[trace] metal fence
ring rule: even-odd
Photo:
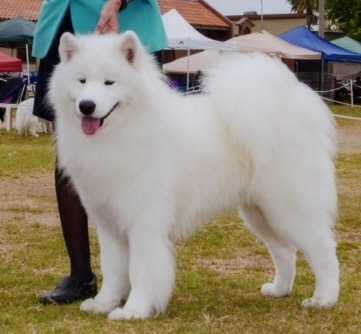
[[[321,95],[325,100],[330,102],[349,105],[353,106],[357,105],[361,105],[361,75],[350,75],[340,81],[335,74],[326,72],[322,73],[316,72],[299,72],[295,74],[298,78],[298,79],[306,84]]]
[[[361,76],[348,76],[347,78],[340,80],[333,73],[323,72],[324,73],[316,72],[299,72],[295,73],[298,79],[303,82],[319,94],[326,101],[330,103],[340,104],[354,106],[361,106]],[[182,89],[187,95],[197,93],[201,91],[200,81],[196,80],[191,80],[189,89],[187,91],[186,87],[182,87]]]

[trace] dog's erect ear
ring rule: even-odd
[[[77,39],[73,34],[66,32],[61,37],[59,47],[59,52],[60,58],[62,62],[68,62],[74,55],[74,54],[78,49],[79,48]]]
[[[140,42],[137,36],[134,32],[128,31],[129,32],[125,32],[122,36],[121,47],[122,56],[123,55],[129,64],[134,65],[138,56],[138,54],[140,50]]]

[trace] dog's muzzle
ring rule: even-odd
[[[95,108],[96,106],[94,102],[90,101],[83,101],[79,104],[79,108],[83,115],[81,122],[83,132],[87,135],[94,135],[99,129],[103,124],[105,120],[106,119],[110,116],[115,109],[119,106],[119,102],[115,103],[114,105],[106,115],[100,118],[95,118],[90,116],[88,116],[95,112]]]

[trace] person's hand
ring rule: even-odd
[[[103,7],[99,21],[97,25],[96,31],[101,34],[110,33],[118,33],[119,31],[119,24],[118,19],[119,9],[121,8],[122,2],[126,0],[108,0],[104,7]]]

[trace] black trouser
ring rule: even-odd
[[[69,178],[65,175],[56,166],[55,175],[55,185],[59,212],[63,234],[70,261],[71,269],[71,276],[80,280],[87,281],[92,278],[92,273],[90,261],[90,254],[87,216],[78,195],[72,186]],[[61,35],[65,32],[74,32],[71,21],[70,12],[68,11],[65,16],[57,35],[46,57],[40,61],[39,71],[34,104],[34,114],[42,118],[52,121],[54,120],[54,113],[46,98],[48,87],[48,81],[55,67],[59,62],[58,46]]]

